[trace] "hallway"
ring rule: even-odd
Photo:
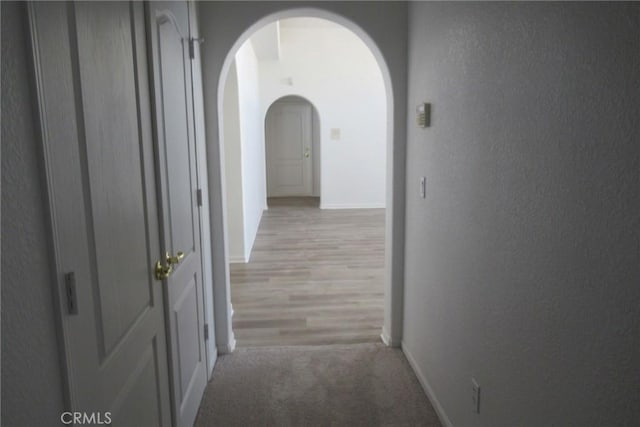
[[[384,209],[332,210],[319,210],[317,198],[270,198],[269,209],[264,212],[249,264],[231,264],[231,298],[234,311],[233,326],[239,347],[291,345],[347,344],[379,341],[383,318],[384,230]]]

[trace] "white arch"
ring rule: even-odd
[[[224,88],[230,67],[240,47],[258,30],[269,24],[283,19],[305,17],[324,19],[337,24],[354,33],[367,47],[374,57],[382,75],[385,90],[387,118],[386,122],[387,168],[386,192],[385,249],[384,317],[385,321],[381,333],[382,340],[388,345],[400,346],[400,339],[396,332],[387,329],[389,322],[401,321],[403,302],[399,297],[402,293],[402,283],[394,283],[391,272],[394,257],[392,251],[402,251],[402,248],[393,247],[392,237],[394,202],[392,183],[394,163],[389,156],[394,150],[394,115],[394,95],[391,74],[383,55],[375,41],[358,24],[336,13],[316,8],[292,8],[285,10],[281,10],[267,15],[256,21],[245,30],[241,34],[227,53],[221,68],[217,86],[218,140],[220,155],[221,174],[224,175],[224,122],[223,109]],[[226,210],[226,197],[222,188],[222,211]],[[225,234],[225,249],[227,247]],[[392,337],[392,331],[396,336]]]
[[[312,101],[309,96],[301,94],[302,93],[292,91],[282,95],[279,95],[273,99],[266,101],[268,105],[264,112],[263,120],[265,119],[268,112],[271,108],[276,102],[284,100],[285,98],[294,97],[299,98],[307,102],[317,111],[319,111],[317,106],[317,102]]]
[[[224,92],[224,87],[230,66],[234,59],[236,54],[242,45],[258,30],[267,25],[282,19],[304,17],[310,17],[328,20],[340,25],[349,30],[362,40],[372,53],[380,69],[383,78],[387,103],[387,141],[391,142],[393,138],[393,90],[390,72],[382,54],[377,45],[363,29],[353,22],[337,14],[324,10],[313,8],[295,8],[274,13],[262,18],[246,29],[234,44],[227,54],[221,69],[220,76],[218,83],[218,107],[219,117],[222,117],[222,97],[219,95]],[[222,134],[219,129],[219,138]],[[219,120],[220,125],[223,122]]]

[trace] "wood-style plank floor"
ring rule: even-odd
[[[318,209],[318,198],[276,198],[268,200],[269,208],[263,215],[249,263],[231,264],[231,297],[234,311],[233,324],[237,345],[241,347],[291,345],[305,345],[372,342],[379,341],[383,320],[384,228],[384,209],[326,210]]]

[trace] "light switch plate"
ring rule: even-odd
[[[416,118],[418,126],[422,128],[428,128],[431,124],[431,103],[420,103],[416,108]]]

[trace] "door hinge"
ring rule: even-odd
[[[208,324],[204,324],[204,339],[207,340],[209,339],[209,326]]]
[[[189,40],[189,55],[190,59],[194,59],[195,57],[195,39],[191,38]]]
[[[67,306],[68,314],[75,315],[79,314],[78,313],[77,298],[75,272],[70,272],[65,274],[65,293],[67,302]]]
[[[195,57],[195,43],[203,43],[205,39],[201,38],[190,38],[189,41],[189,53],[190,59],[194,59]]]
[[[197,189],[196,193],[197,201],[197,206],[201,207],[203,204],[202,191],[201,189]]]

